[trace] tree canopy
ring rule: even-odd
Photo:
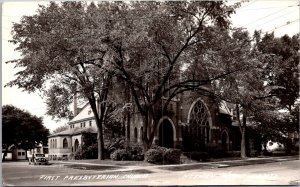
[[[33,115],[28,112],[11,105],[4,105],[2,108],[2,148],[8,149],[10,145],[14,145],[19,148],[27,149],[34,148],[36,144],[42,143],[47,146],[49,131],[43,124],[43,118]]]
[[[254,39],[241,29],[231,29],[230,16],[240,4],[228,5],[221,1],[185,1],[167,2],[100,2],[96,3],[78,2],[64,2],[58,3],[52,2],[47,6],[40,6],[36,14],[32,16],[24,16],[19,23],[14,23],[12,34],[13,38],[12,42],[17,45],[16,50],[21,52],[23,58],[12,61],[18,67],[25,68],[17,73],[17,78],[11,81],[7,86],[16,86],[30,92],[41,90],[46,94],[47,114],[60,118],[68,118],[74,115],[68,108],[74,98],[83,99],[89,103],[92,109],[98,129],[99,159],[103,158],[103,126],[117,124],[119,127],[121,119],[117,119],[115,123],[112,120],[121,113],[127,115],[129,111],[139,112],[143,120],[143,137],[144,150],[149,149],[153,141],[155,131],[162,113],[166,113],[169,103],[181,93],[192,90],[204,95],[211,95],[215,98],[229,101],[237,106],[237,111],[243,113],[245,127],[247,118],[259,112],[272,110],[275,102],[273,96],[277,95],[281,104],[290,107],[297,97],[298,84],[297,63],[299,46],[295,37],[291,38],[285,36],[280,39],[267,35],[262,38],[257,32]],[[272,62],[274,53],[282,63],[277,63],[273,67]],[[293,79],[289,84],[286,80],[286,76]],[[294,47],[288,49],[287,45]],[[290,69],[293,73],[289,74]]]

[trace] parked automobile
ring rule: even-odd
[[[36,165],[37,164],[41,165],[42,164],[46,164],[44,165],[48,164],[48,161],[46,157],[45,158],[45,154],[37,153],[35,153],[30,156],[32,157],[28,157],[29,165],[32,164]]]
[[[267,151],[269,152],[280,151],[284,151],[284,145],[278,142],[276,142],[268,141],[267,146]]]

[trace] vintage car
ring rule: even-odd
[[[45,158],[45,154],[37,153],[33,153],[31,157],[28,157],[29,165],[33,163],[34,165],[39,164],[39,165],[44,164],[46,164],[44,165],[48,164],[48,161],[46,157]]]

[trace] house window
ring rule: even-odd
[[[85,122],[83,122],[83,127],[85,127]]]
[[[25,152],[22,152],[22,156],[25,156]]]
[[[81,129],[83,124],[81,123],[80,123],[80,124]]]
[[[63,148],[68,148],[68,143],[66,138],[64,138],[63,141]]]
[[[21,156],[21,152],[18,152],[18,156]]]
[[[92,121],[89,121],[89,125],[91,128],[92,124]]]

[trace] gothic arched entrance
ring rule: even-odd
[[[165,119],[160,123],[159,130],[159,146],[163,147],[172,148],[174,147],[174,133],[172,125],[170,121],[166,119]]]

